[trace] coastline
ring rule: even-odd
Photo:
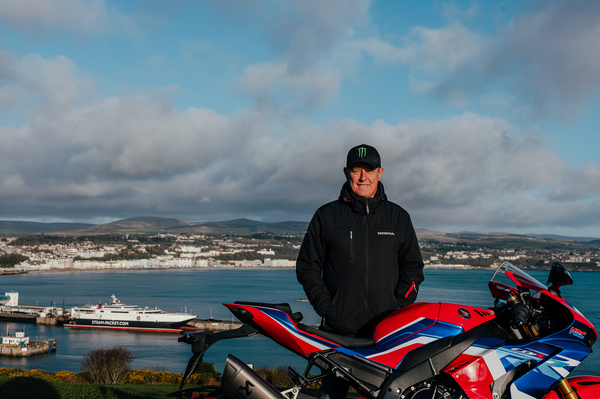
[[[269,270],[295,270],[295,266],[279,266],[275,267],[263,266],[227,266],[225,267],[172,267],[150,268],[103,268],[99,269],[95,268],[83,269],[68,268],[64,269],[57,268],[45,270],[17,270],[9,272],[1,272],[0,276],[5,276],[29,274],[63,273],[115,272],[157,271],[174,270]],[[430,270],[495,270],[496,266],[486,267],[463,265],[425,265],[425,269]],[[570,272],[600,272],[600,268],[569,268],[569,264],[565,265]],[[543,268],[538,267],[534,268],[523,268],[523,270],[550,271],[550,266]]]
[[[261,267],[184,267],[186,268],[178,267],[152,268],[140,268],[118,269],[111,268],[101,269],[58,269],[25,271],[24,273],[8,273],[5,275],[28,274],[62,273],[77,272],[75,273],[84,272],[124,272],[147,271],[156,271],[177,270],[181,271],[192,270],[295,270],[295,267],[266,267]]]

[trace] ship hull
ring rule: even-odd
[[[177,333],[182,331],[186,326],[188,320],[176,323],[138,321],[116,320],[80,319],[73,319],[63,327],[76,328],[86,328],[107,329],[118,330],[139,331],[166,332]]]
[[[165,312],[157,308],[141,307],[134,305],[126,305],[118,300],[114,294],[111,295],[112,301],[110,304],[87,305],[82,307],[75,307],[71,308],[70,317],[70,322],[63,326],[70,328],[88,328],[137,331],[172,332],[181,332],[188,322],[196,318],[196,316],[187,313]]]

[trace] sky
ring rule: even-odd
[[[529,233],[600,237],[600,2],[572,0],[474,1],[262,0],[200,1],[0,0],[0,220],[103,223],[136,216],[173,217],[186,222],[217,221],[246,218],[268,222],[309,221],[317,207],[340,196],[347,150],[363,142],[375,146],[382,156],[383,182],[388,198],[408,210],[416,228],[445,232],[459,231]]]

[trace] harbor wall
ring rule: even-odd
[[[205,319],[195,319],[187,323],[191,326],[197,329],[209,331],[219,331],[230,330],[238,328],[243,324],[238,321],[225,320]]]
[[[0,356],[24,357],[31,356],[48,353],[51,350],[56,350],[56,340],[49,340],[51,341],[46,341],[34,343],[30,343],[30,344],[26,346],[16,345],[8,345],[0,344]]]
[[[35,323],[37,315],[35,314],[14,313],[12,312],[0,312],[0,320],[5,321],[17,321],[22,322]]]
[[[37,316],[36,319],[36,324],[49,325],[55,325],[59,324],[59,321],[64,322],[65,318],[60,318],[60,319],[52,315],[48,316],[41,317],[43,316]]]

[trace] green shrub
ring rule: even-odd
[[[121,347],[114,347],[112,348],[99,348],[90,350],[86,356],[84,356],[84,360],[81,365],[81,369],[85,378],[91,383],[100,384],[119,384],[125,382],[130,371],[129,367],[134,359],[133,352],[127,348]]]

